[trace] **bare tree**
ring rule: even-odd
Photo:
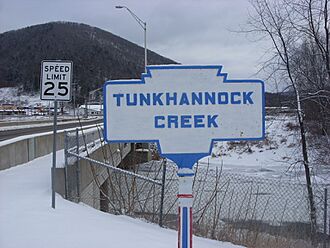
[[[294,15],[290,14],[290,24],[299,34],[301,42],[300,46],[296,50],[293,59],[295,67],[295,74],[298,79],[298,86],[303,94],[303,100],[306,101],[305,106],[308,106],[304,113],[311,115],[317,119],[320,123],[320,129],[323,135],[328,137],[328,133],[330,124],[330,64],[329,41],[329,31],[328,4],[329,0],[299,0],[291,1],[285,0],[286,5]],[[311,106],[317,106],[313,108],[307,109]]]
[[[316,103],[320,110],[321,114],[323,134],[327,135],[329,99],[330,99],[328,92],[330,73],[328,4],[328,0],[250,0],[256,14],[250,17],[249,24],[251,28],[249,31],[264,34],[271,40],[273,46],[271,50],[270,59],[265,63],[265,67],[272,69],[272,76],[279,77],[286,82],[293,91],[295,96],[296,112],[300,130],[302,153],[302,161],[304,166],[307,189],[310,208],[311,230],[312,242],[315,243],[316,225],[316,211],[312,185],[310,164],[307,146],[306,133],[305,104],[307,100]]]

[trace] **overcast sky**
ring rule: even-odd
[[[83,23],[100,28],[118,35],[139,45],[143,46],[143,30],[125,9],[115,9],[115,5],[124,5],[131,9],[139,18],[147,22],[147,48],[183,64],[220,64],[224,66],[224,71],[229,73],[229,78],[249,78],[253,77],[263,79],[261,75],[255,75],[262,61],[266,48],[265,42],[255,42],[256,38],[237,32],[247,24],[248,13],[252,11],[249,0],[134,0],[24,0],[0,0],[0,33],[11,30],[51,21],[69,21]]]

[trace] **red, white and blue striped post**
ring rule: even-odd
[[[178,208],[179,213],[178,226],[178,248],[192,248],[193,221],[192,218],[192,208],[193,200],[192,187],[194,174],[192,170],[187,168],[183,168],[178,170],[179,182],[179,191],[177,196],[179,203],[179,210]]]

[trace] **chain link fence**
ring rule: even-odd
[[[220,167],[211,169],[207,164],[198,164],[194,167],[195,175],[193,185],[194,199],[193,206],[194,234],[201,236],[219,240],[228,241],[250,247],[288,247],[297,248],[312,247],[311,242],[310,213],[306,188],[304,184],[281,180],[267,179],[223,172]],[[155,160],[145,163],[138,163],[134,166],[125,166],[125,160],[129,155],[133,161],[139,161],[138,153],[132,153],[131,145],[123,144],[107,145],[103,144],[102,130],[96,129],[86,132],[89,136],[83,137],[78,131],[67,134],[66,162],[67,190],[67,198],[76,202],[80,201],[106,212],[114,214],[123,214],[153,222],[166,227],[176,229],[178,204],[176,196],[178,189],[177,166],[171,162],[164,160]],[[315,199],[317,207],[317,237],[318,247],[329,247],[329,216],[329,200],[323,186],[315,187]]]
[[[246,245],[248,247],[311,247],[310,212],[306,185],[298,183],[273,179],[266,179],[222,172],[221,168],[210,168],[206,165],[198,165],[194,166],[195,175],[193,186],[194,199],[193,205],[194,235]],[[167,162],[166,167],[165,186],[163,204],[163,225],[170,228],[177,229],[177,215],[178,203],[176,197],[178,190],[177,168],[173,163]],[[320,247],[329,247],[329,224],[325,209],[329,212],[330,208],[326,196],[327,192],[321,191],[316,191],[315,196],[317,208],[317,235],[316,239]],[[160,162],[152,162],[152,167],[163,166]]]
[[[310,239],[310,227],[308,202],[306,188],[304,185],[276,180],[265,179],[236,174],[223,173],[220,168],[215,169],[210,169],[206,166],[196,166],[196,175],[194,187],[195,199],[194,203],[196,232],[204,236],[216,239],[234,242],[254,247],[301,247],[308,244]],[[299,245],[295,244],[299,241]]]

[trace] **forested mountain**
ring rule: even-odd
[[[91,90],[100,87],[107,79],[140,78],[140,74],[144,71],[144,48],[111,33],[98,28],[83,24],[64,22],[50,22],[0,34],[0,86],[23,86],[26,91],[34,91],[39,89],[40,61],[48,59],[54,59],[69,60],[73,61],[74,82],[80,86],[80,95],[84,96]],[[175,62],[148,50],[148,64],[173,64]]]

